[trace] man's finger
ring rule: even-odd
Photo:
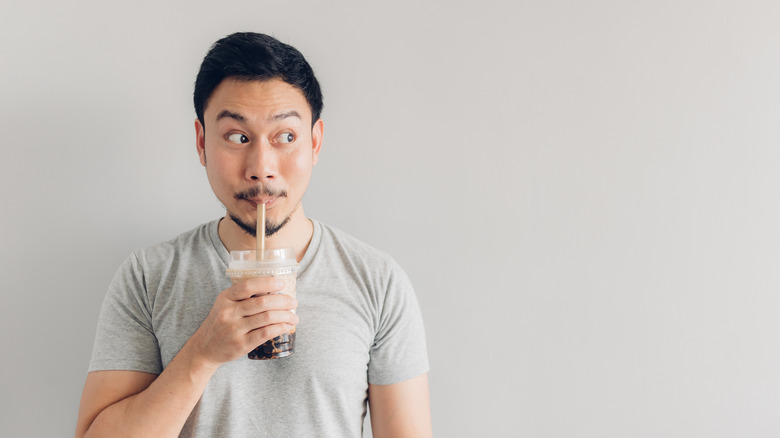
[[[282,310],[289,311],[297,308],[297,300],[293,297],[282,294],[273,293],[250,298],[242,301],[236,304],[235,312],[236,316],[243,317],[254,315],[263,312],[271,310]]]
[[[286,310],[273,310],[250,316],[244,318],[242,322],[244,330],[248,333],[255,330],[271,325],[284,323],[293,326],[297,325],[299,318],[296,314]]]
[[[233,301],[241,301],[249,298],[255,295],[261,295],[278,292],[284,288],[284,281],[274,277],[256,277],[243,280],[230,288],[226,289],[226,297]]]
[[[254,346],[250,349],[246,351],[249,352],[257,346],[267,341],[283,334],[288,333],[294,328],[294,326],[286,323],[281,323],[279,324],[271,324],[250,332],[247,336],[247,341],[249,345]]]

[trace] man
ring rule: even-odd
[[[134,252],[120,268],[109,289],[100,316],[93,355],[80,406],[76,436],[196,437],[295,436],[360,437],[368,400],[374,437],[427,437],[431,435],[427,377],[428,366],[420,311],[407,277],[390,258],[343,233],[305,217],[301,202],[323,142],[322,95],[311,67],[297,50],[263,34],[237,33],[217,41],[204,59],[195,84],[196,134],[197,151],[214,193],[226,208],[226,217],[203,225],[168,242]],[[300,264],[296,299],[276,292],[282,288],[273,278],[255,278],[231,286],[225,274],[229,251],[255,248],[256,204],[266,203],[266,241],[268,247],[292,247]],[[247,353],[262,343],[296,328],[295,354],[288,357],[263,361],[247,359]]]

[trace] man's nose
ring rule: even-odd
[[[273,180],[277,174],[277,158],[275,152],[270,144],[266,141],[261,141],[249,148],[246,166],[246,179],[254,181],[262,181]]]

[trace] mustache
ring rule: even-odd
[[[237,200],[251,200],[261,195],[271,197],[287,197],[287,191],[282,189],[274,189],[270,187],[266,186],[256,186],[242,191],[238,192],[233,196]]]

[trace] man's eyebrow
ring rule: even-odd
[[[239,122],[245,123],[246,122],[246,118],[240,114],[232,112],[228,110],[223,110],[217,115],[216,120],[217,121],[218,121],[223,118],[230,118],[235,120]]]
[[[216,120],[218,121],[224,118],[230,118],[235,120],[239,122],[246,123],[247,119],[243,115],[227,110],[223,110],[217,115]],[[302,119],[301,115],[295,110],[290,111],[273,115],[268,118],[268,122],[274,122],[282,120],[290,117],[294,117]]]
[[[302,118],[298,112],[294,110],[292,110],[287,112],[276,114],[272,116],[267,119],[271,122],[273,122],[285,119],[291,117],[296,117],[300,119],[302,119]]]

